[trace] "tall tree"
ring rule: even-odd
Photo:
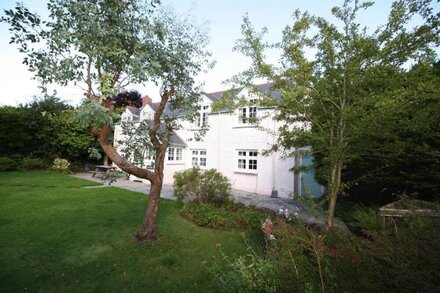
[[[78,119],[95,134],[104,152],[124,171],[151,182],[148,205],[143,224],[137,235],[139,241],[153,240],[158,238],[156,220],[163,179],[164,160],[169,141],[169,134],[178,126],[176,109],[179,113],[179,120],[194,119],[196,112],[195,105],[201,97],[193,77],[210,64],[207,59],[209,54],[205,49],[207,39],[203,31],[189,20],[178,16],[172,10],[159,8],[159,1],[153,0],[149,3],[141,0],[49,0],[48,7],[50,20],[44,21],[21,5],[17,5],[14,10],[6,10],[2,20],[10,24],[12,35],[11,42],[17,44],[20,51],[25,54],[24,62],[35,75],[43,87],[54,82],[64,85],[72,81],[81,86],[87,99],[78,112]],[[111,138],[114,107],[111,98],[124,87],[131,83],[144,83],[150,80],[160,86],[160,102],[149,129],[149,137],[156,153],[155,170],[149,170],[138,167],[122,157],[112,145]],[[158,135],[159,129],[166,129],[165,134]],[[172,111],[165,111],[168,107]]]
[[[342,175],[343,181],[350,182],[347,192],[350,197],[356,200],[385,203],[395,200],[397,196],[404,194],[421,199],[430,200],[439,198],[440,190],[440,131],[440,116],[436,114],[440,112],[440,64],[418,64],[410,68],[409,72],[389,72],[385,75],[375,77],[370,84],[370,88],[378,88],[370,97],[370,105],[363,115],[370,121],[364,128],[358,139],[352,143],[352,159],[344,170]]]
[[[334,24],[323,18],[312,16],[308,13],[294,12],[293,24],[284,29],[282,42],[275,44],[268,44],[264,42],[265,31],[257,33],[246,16],[242,28],[243,38],[237,42],[236,49],[252,59],[252,67],[232,79],[237,85],[246,87],[253,93],[261,95],[260,104],[272,103],[278,109],[274,118],[281,123],[278,142],[272,149],[282,148],[297,151],[311,145],[315,157],[320,157],[320,167],[325,170],[325,178],[329,200],[327,226],[332,227],[337,198],[344,186],[341,177],[343,169],[352,159],[352,147],[369,123],[367,118],[378,119],[376,115],[367,115],[369,103],[380,103],[380,100],[371,101],[371,97],[379,97],[378,93],[379,89],[370,86],[377,76],[386,76],[388,72],[406,72],[409,63],[420,63],[433,62],[435,58],[435,51],[439,43],[439,21],[431,1],[421,0],[402,0],[393,2],[387,23],[373,31],[358,24],[357,17],[359,12],[370,7],[374,3],[355,0],[346,0],[342,6],[333,8],[332,13],[340,23]],[[281,92],[283,98],[279,100],[271,100],[268,96],[269,92],[262,93],[252,84],[255,78],[263,78],[273,83],[273,89]],[[265,50],[270,48],[281,50],[280,66],[269,65],[265,59]],[[417,17],[416,25],[410,26]]]

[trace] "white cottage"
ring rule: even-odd
[[[203,169],[215,168],[230,179],[233,188],[238,190],[265,195],[277,194],[281,197],[287,197],[293,193],[298,194],[310,193],[314,196],[320,196],[323,192],[323,188],[316,181],[312,172],[307,172],[296,174],[289,170],[295,165],[310,164],[312,160],[308,157],[296,158],[282,158],[281,153],[273,153],[268,156],[262,156],[263,151],[269,148],[275,141],[275,136],[269,133],[275,133],[278,127],[276,121],[271,119],[274,109],[254,106],[249,106],[230,111],[211,112],[211,104],[220,98],[223,92],[214,93],[204,93],[199,107],[199,119],[196,123],[184,122],[182,129],[176,130],[173,136],[164,165],[164,184],[172,184],[174,172],[197,166]],[[145,98],[143,107],[139,109],[128,107],[122,115],[121,120],[134,122],[146,119],[151,119],[159,103],[152,103],[150,98]],[[194,141],[194,134],[202,125],[208,125],[209,129],[201,141]],[[261,120],[260,125],[269,132],[261,130],[248,121],[253,117],[266,117]],[[121,125],[115,125],[115,143],[121,137]],[[243,89],[238,95],[248,97],[251,103],[253,98]],[[261,84],[260,89],[264,91],[270,91],[270,84]],[[271,94],[276,98],[280,98],[280,93],[273,90]],[[144,166],[148,166],[152,161],[147,160]]]

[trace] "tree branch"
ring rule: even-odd
[[[91,132],[96,135],[100,144],[104,151],[117,166],[121,169],[127,173],[131,174],[140,178],[144,178],[151,181],[155,179],[156,175],[155,172],[145,169],[140,168],[134,165],[122,157],[110,143],[109,140],[111,132],[111,127],[107,124],[105,124],[100,131],[96,126],[91,129]]]

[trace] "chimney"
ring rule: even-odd
[[[151,105],[152,103],[152,98],[151,98],[147,95],[143,97],[142,100],[142,105],[147,105],[145,104]]]

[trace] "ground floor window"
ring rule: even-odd
[[[195,166],[206,167],[207,161],[207,151],[204,149],[200,149],[202,150],[192,150],[192,166]]]
[[[258,166],[258,151],[256,150],[238,150],[237,162],[237,166],[238,170],[247,171],[256,171]]]
[[[169,148],[168,149],[168,161],[182,161],[183,157],[183,152],[182,148],[171,147]]]

